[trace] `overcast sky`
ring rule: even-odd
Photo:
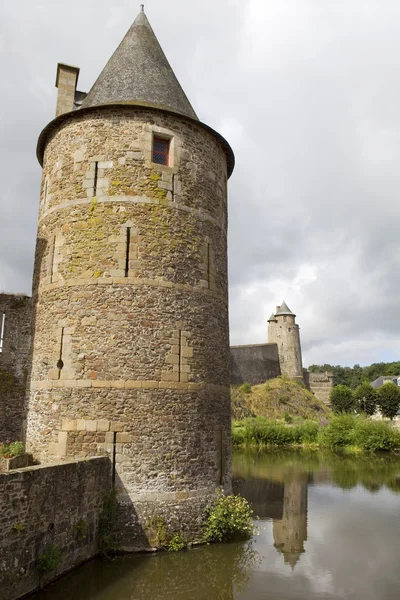
[[[147,0],[146,13],[180,81],[201,120],[223,133],[236,153],[236,169],[230,181],[229,218],[230,317],[231,344],[267,342],[267,320],[275,306],[284,299],[297,316],[301,331],[304,365],[327,363],[352,365],[400,359],[399,293],[400,289],[400,4],[397,0]],[[54,117],[56,100],[55,78],[57,61],[81,67],[78,89],[87,92],[138,13],[140,3],[129,0],[0,0],[0,59],[1,81],[0,120],[1,209],[0,232],[0,291],[30,293],[41,171],[34,154],[40,130]]]

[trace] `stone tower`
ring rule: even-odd
[[[134,550],[157,545],[150,524],[161,515],[172,530],[183,529],[194,541],[198,539],[200,516],[218,486],[231,489],[228,302],[227,295],[227,181],[235,165],[231,147],[218,133],[199,121],[170,66],[142,10],[88,94],[75,91],[79,69],[59,64],[57,116],[40,135],[37,153],[43,172],[33,290],[34,304],[33,362],[28,404],[27,447],[43,461],[108,453],[112,462],[119,503],[121,549]]]
[[[268,322],[268,343],[277,343],[281,373],[291,379],[303,381],[303,373],[299,327],[295,322],[295,315],[288,307],[284,301],[281,305],[276,308],[276,313],[272,314]]]

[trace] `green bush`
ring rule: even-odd
[[[354,390],[353,395],[357,410],[360,412],[364,412],[368,415],[373,415],[376,409],[377,403],[377,390],[371,386],[369,382],[365,381]]]
[[[383,415],[388,418],[392,419],[397,413],[399,408],[400,402],[400,389],[392,382],[386,382],[379,388],[378,393],[378,404],[380,408]]]
[[[174,534],[168,543],[168,551],[172,552],[176,552],[181,551],[187,548],[188,544],[187,540],[183,534],[178,532],[178,533]]]
[[[219,491],[212,507],[207,510],[207,518],[204,527],[204,542],[209,543],[224,542],[249,539],[254,534],[253,517],[253,512],[247,500],[239,495],[230,495],[226,496],[222,491]]]
[[[0,445],[0,457],[7,459],[7,458],[11,458],[22,455],[24,452],[24,446],[23,442],[14,442],[6,441]]]
[[[298,443],[313,443],[317,441],[318,434],[319,430],[319,425],[315,422],[310,420],[306,420],[302,423],[292,428],[297,430],[298,439],[299,439]]]
[[[354,444],[363,450],[372,452],[381,451],[388,451],[392,450],[399,445],[399,433],[394,430],[389,423],[381,421],[373,421],[365,419],[358,419],[355,424],[354,435]]]
[[[338,413],[347,412],[351,412],[354,408],[354,399],[352,390],[348,386],[342,385],[336,385],[332,390],[330,396],[330,401],[332,405],[334,412]]]
[[[329,448],[334,449],[348,445],[352,445],[354,442],[353,436],[354,430],[355,420],[354,416],[343,413],[343,414],[337,416],[332,419],[327,426],[323,427],[319,432],[318,441],[321,446],[325,446]]]
[[[247,382],[245,382],[240,388],[241,391],[246,394],[251,393],[251,384]]]
[[[36,570],[41,574],[45,574],[54,571],[60,563],[62,554],[60,549],[54,545],[50,545],[48,549],[40,554],[37,559],[36,566]]]

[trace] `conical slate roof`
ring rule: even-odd
[[[275,316],[282,315],[290,315],[295,316],[294,314],[289,308],[285,302],[283,301],[279,308],[279,309],[275,314]]]
[[[273,312],[268,320],[268,322],[276,321],[276,319],[274,314]]]
[[[197,116],[178,81],[142,9],[121,43],[108,62],[82,104],[82,108],[85,108],[114,103],[137,104],[169,110],[197,120]]]

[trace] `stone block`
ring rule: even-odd
[[[86,421],[83,419],[77,419],[76,423],[76,427],[77,431],[85,431],[86,429]]]
[[[111,422],[110,425],[110,432],[122,432],[124,429],[124,424],[120,422]]]
[[[90,432],[94,432],[97,431],[97,422],[94,420],[86,420],[86,425],[85,427],[86,431]]]
[[[97,431],[101,431],[105,432],[109,431],[110,426],[110,422],[108,420],[104,420],[97,420]]]
[[[131,435],[127,433],[117,433],[117,443],[130,443],[131,441]]]
[[[64,432],[71,431],[76,431],[77,429],[77,421],[75,420],[71,420],[65,419],[67,420],[62,420],[62,429]]]

